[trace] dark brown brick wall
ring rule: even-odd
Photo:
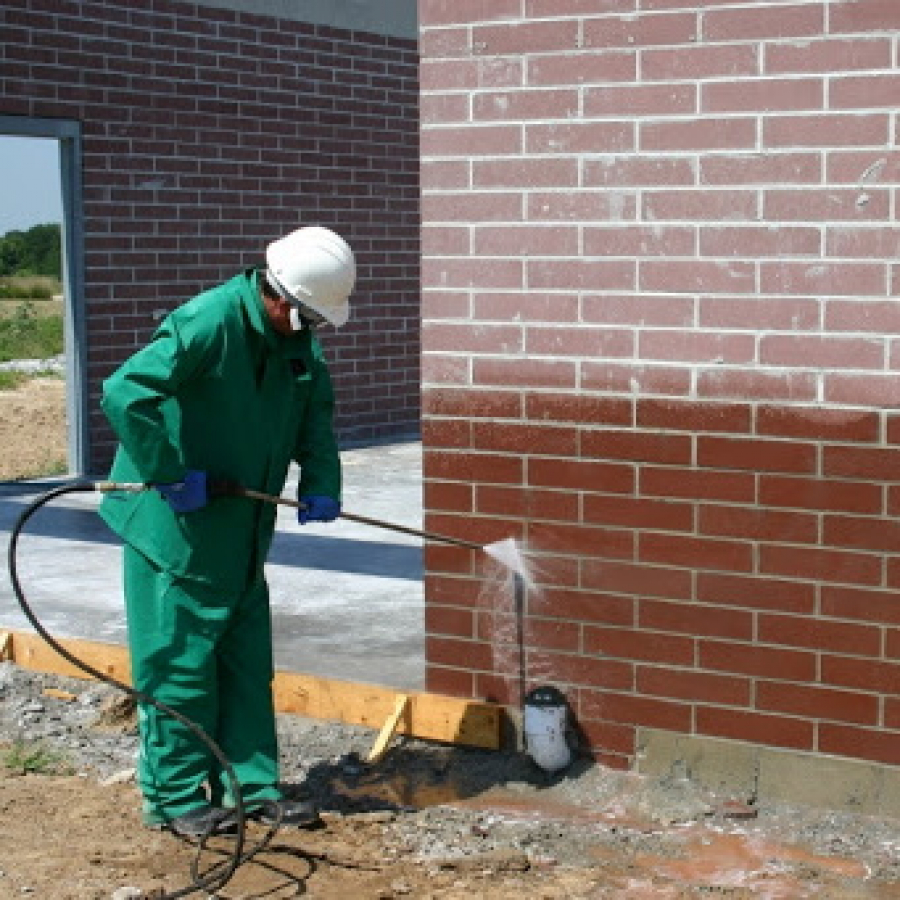
[[[157,314],[261,259],[266,242],[303,223],[325,224],[345,235],[358,254],[359,278],[350,325],[323,338],[337,384],[340,432],[346,442],[417,433],[419,416],[419,255],[418,62],[416,41],[313,25],[167,0],[86,2],[59,0],[4,0],[0,5],[0,114],[79,120],[83,135],[84,267],[92,473],[103,473],[112,451],[111,436],[97,407],[101,379],[152,332]]]

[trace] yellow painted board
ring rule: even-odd
[[[408,697],[408,704],[397,725],[396,733],[418,738],[490,749],[499,749],[502,709],[496,704],[423,692],[406,692],[387,687],[350,682],[299,673],[279,671],[272,682],[276,711],[365,726],[380,730],[396,710],[399,695]],[[36,671],[82,678],[89,677],[73,666],[35,634],[9,631],[10,641],[8,657],[21,667]],[[130,669],[127,651],[124,647],[78,639],[61,639],[60,644],[75,656],[119,681],[130,684]]]

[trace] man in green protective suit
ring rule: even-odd
[[[209,495],[218,478],[269,494],[281,494],[292,459],[300,465],[298,521],[331,521],[340,514],[341,468],[333,426],[333,390],[315,328],[325,322],[341,327],[347,320],[356,269],[351,249],[341,237],[329,230],[311,225],[268,244],[264,269],[249,269],[178,307],[162,322],[150,343],[132,356],[104,384],[102,406],[120,442],[110,477],[114,481],[146,483],[155,490],[107,494],[99,513],[124,542],[124,585],[132,675],[134,686],[196,723],[215,741],[235,771],[248,816],[302,826],[318,820],[313,804],[281,796],[272,683],[273,673],[270,612],[264,565],[274,530],[276,506],[261,501]],[[148,703],[139,704],[140,749],[138,771],[145,824],[192,837],[232,826],[233,787],[207,745],[187,726]]]

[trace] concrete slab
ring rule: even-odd
[[[414,690],[424,688],[424,622],[421,539],[344,520],[335,523],[298,526],[294,509],[280,506],[275,537],[267,566],[272,602],[276,666],[286,670]],[[95,513],[98,497],[90,493],[63,497],[39,510],[29,521],[19,543],[19,577],[33,610],[52,635],[125,644],[125,627],[121,580],[121,542]],[[343,451],[345,510],[420,530],[422,521],[421,444],[410,442]],[[37,489],[6,485],[0,488],[0,532],[7,547],[9,533],[25,506],[38,495]],[[0,629],[32,630],[15,599],[4,562],[4,571],[0,579]],[[284,490],[284,497],[296,497],[296,470]]]
[[[846,811],[865,815],[895,817],[900,799],[900,769],[865,761],[764,746],[728,739],[679,734],[651,728],[639,728],[637,769],[640,774],[668,777],[674,776],[686,778],[722,796],[731,796],[742,801],[754,798],[767,803],[780,803]]]

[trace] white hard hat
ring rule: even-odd
[[[352,250],[343,238],[327,228],[316,226],[306,226],[298,229],[268,245],[266,249],[267,273],[272,284],[286,299],[300,306],[306,306],[337,327],[344,325],[349,317],[349,296],[355,284],[355,262]]]

